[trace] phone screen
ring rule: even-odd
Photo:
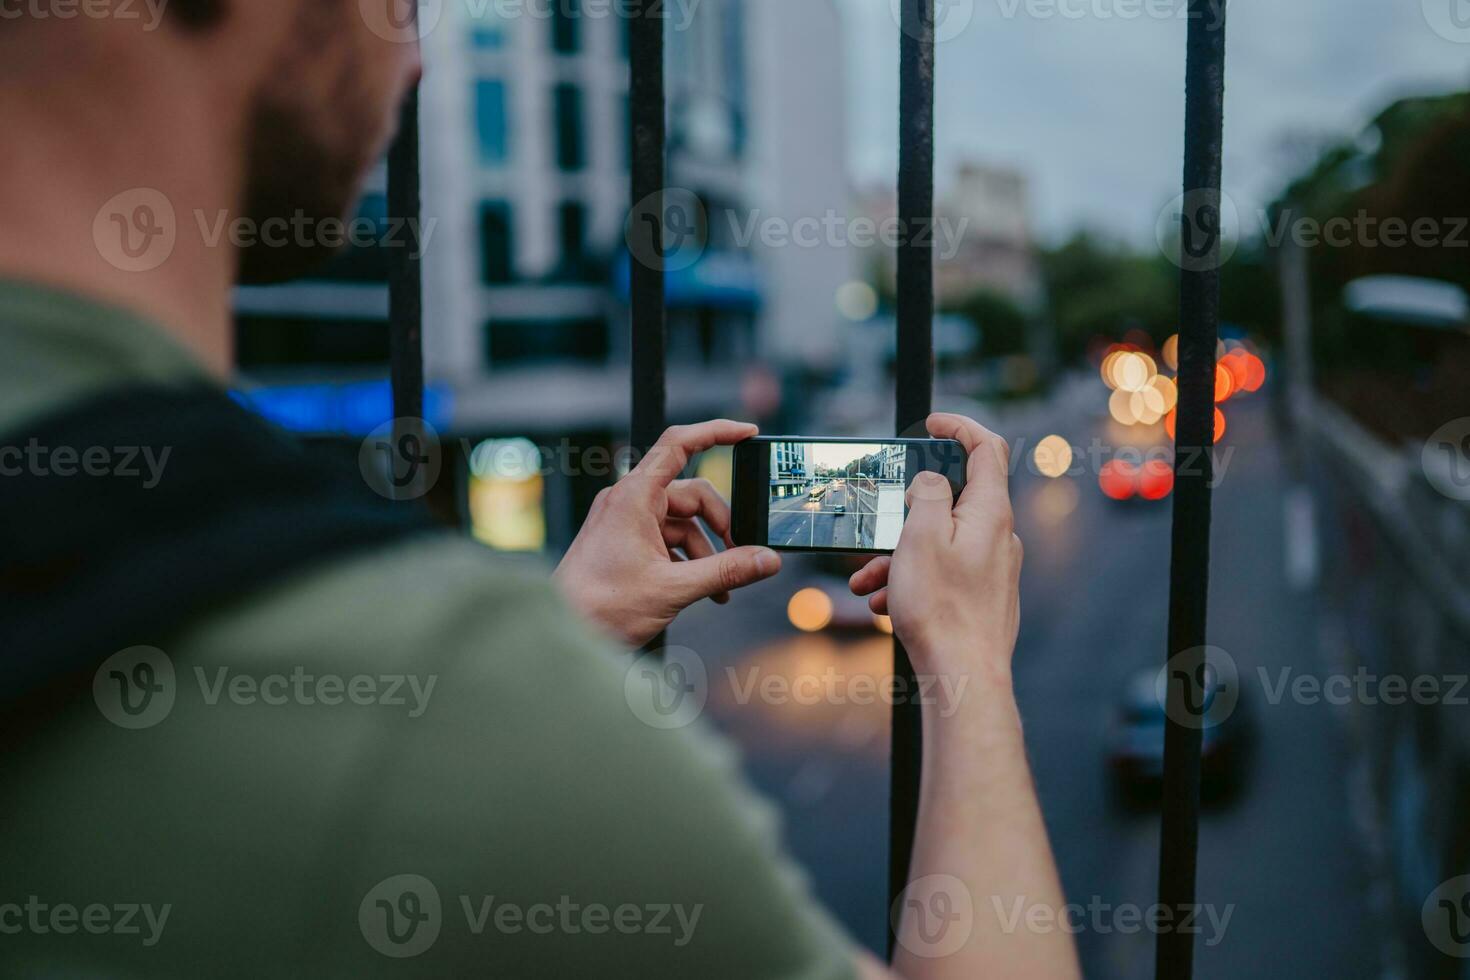
[[[785,548],[851,550],[891,550],[897,546],[904,519],[909,447],[903,442],[872,442],[775,441],[770,444],[767,545]]]

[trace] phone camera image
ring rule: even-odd
[[[771,443],[767,544],[777,547],[842,550],[892,550],[897,546],[905,514],[907,447],[901,443],[869,443],[790,441]]]

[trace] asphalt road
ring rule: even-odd
[[[856,514],[859,496],[849,487],[828,491],[821,501],[813,502],[804,494],[772,501],[769,510],[768,543],[779,546],[842,548],[858,547]],[[844,513],[838,513],[836,509],[839,504],[844,505]]]
[[[1228,978],[1372,977],[1380,975],[1380,928],[1370,913],[1370,882],[1356,781],[1360,774],[1334,707],[1267,703],[1256,669],[1321,671],[1332,652],[1321,638],[1311,590],[1311,534],[1286,518],[1295,483],[1261,397],[1229,409],[1228,457],[1215,498],[1210,638],[1238,662],[1259,740],[1244,792],[1232,802],[1205,810],[1200,829],[1199,901],[1213,910],[1198,940],[1196,976]],[[1022,625],[1014,669],[1031,759],[1069,901],[1085,906],[1146,908],[1156,899],[1158,814],[1119,805],[1107,778],[1107,745],[1119,694],[1130,676],[1162,663],[1166,627],[1170,508],[1167,502],[1115,504],[1098,492],[1095,470],[1053,482],[1020,468],[1012,483],[1018,530],[1026,544]],[[670,641],[695,649],[710,667],[710,717],[739,744],[750,781],[776,801],[785,817],[786,844],[808,870],[817,895],[859,941],[880,950],[884,941],[889,707],[861,702],[842,679],[891,671],[890,639],[875,632],[799,634],[786,623],[785,603],[795,590],[827,573],[808,557],[789,555],[782,576],[737,595],[731,607],[699,606],[675,623]],[[1078,939],[1088,978],[1150,978],[1155,937],[1108,910],[1088,915]],[[1101,417],[1059,411],[1017,427],[987,419],[1012,440],[1018,458],[1051,430],[1084,447],[1094,437],[1114,442],[1132,435]],[[790,679],[836,675],[820,698],[749,696],[748,680],[770,674]]]

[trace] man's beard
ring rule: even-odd
[[[309,125],[302,115],[279,103],[265,103],[256,110],[249,138],[244,213],[250,243],[240,249],[238,279],[243,284],[279,283],[314,272],[341,249],[348,216],[355,205],[367,165],[353,147],[330,148],[325,134]]]

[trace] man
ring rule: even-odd
[[[928,429],[969,449],[969,486],[957,503],[943,480],[916,479],[899,551],[855,574],[852,588],[890,616],[922,673],[968,677],[965,697],[925,717],[926,754],[912,887],[896,910],[901,941],[892,971],[855,949],[807,894],[763,815],[706,737],[644,724],[658,694],[633,684],[611,640],[640,645],[689,605],[776,574],[781,561],[766,548],[711,548],[695,519],[728,540],[729,510],[707,484],[678,478],[690,455],[754,435],[754,426],[722,421],[672,429],[628,477],[601,495],[550,585],[523,576],[471,543],[372,512],[276,433],[233,408],[220,392],[231,368],[230,288],[239,279],[290,277],[308,267],[312,249],[240,248],[196,234],[193,214],[325,221],[349,212],[363,173],[385,148],[399,103],[420,72],[416,49],[379,30],[395,0],[173,0],[154,27],[107,2],[62,19],[32,5],[0,26],[0,101],[7,130],[0,182],[0,484],[8,727],[0,768],[0,974],[7,976],[533,976],[797,978],[1076,977],[1078,963],[1064,928],[1031,929],[994,910],[1061,911],[1062,896],[1027,767],[1010,677],[1021,550],[1011,528],[1005,443],[969,419],[936,414]],[[157,478],[128,478],[124,438],[138,436]]]

